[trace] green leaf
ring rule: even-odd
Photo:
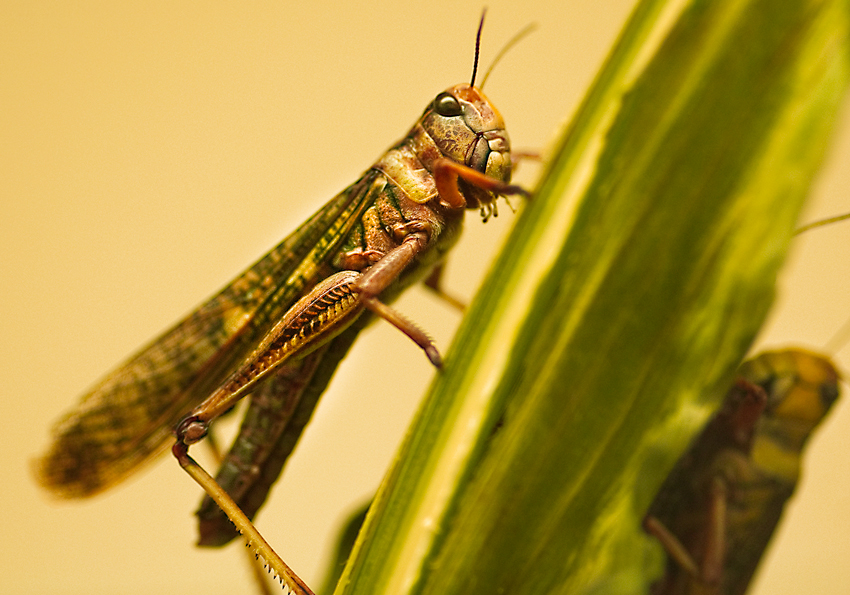
[[[670,467],[719,401],[771,305],[776,278],[810,182],[821,161],[848,77],[848,1],[662,1],[640,3],[577,115],[557,143],[544,176],[480,292],[374,504],[337,591],[343,593],[393,594],[643,592],[659,566],[659,552],[640,531],[641,518]]]

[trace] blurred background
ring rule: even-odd
[[[222,8],[201,2],[61,4],[5,1],[0,20],[0,111],[3,216],[0,220],[3,329],[0,352],[4,412],[0,437],[3,521],[0,572],[6,592],[100,593],[251,592],[241,545],[206,552],[193,547],[199,490],[171,460],[161,460],[107,493],[84,502],[55,502],[33,482],[30,461],[47,448],[50,427],[94,381],[235,276],[354,179],[409,128],[438,91],[469,79],[481,3],[472,2],[401,3],[385,1],[346,6],[259,2]],[[418,349],[388,324],[376,324],[365,333],[334,379],[293,459],[259,517],[259,528],[307,584],[319,586],[342,519],[373,494],[434,371]],[[480,61],[485,69],[506,40],[532,20],[540,27],[507,55],[487,82],[487,93],[504,115],[515,149],[544,150],[561,123],[571,116],[634,4],[630,0],[525,3],[489,0]],[[755,593],[847,593],[850,575],[850,398],[845,395],[809,448],[804,480],[760,578]],[[796,240],[772,318],[756,348],[795,345],[822,350],[850,315],[850,222],[811,232]],[[499,218],[482,225],[474,214],[448,268],[447,287],[469,300],[514,216],[504,207]],[[850,211],[850,101],[802,221]],[[428,330],[444,352],[459,321],[458,313],[417,287],[397,302],[397,307]],[[538,171],[534,165],[521,168],[518,181],[531,186]],[[850,371],[850,347],[833,354],[840,367]]]

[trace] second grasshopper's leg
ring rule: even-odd
[[[648,516],[644,519],[643,526],[645,531],[656,538],[661,544],[669,556],[684,570],[689,574],[695,577],[699,577],[700,573],[698,566],[691,554],[680,540],[662,523],[656,517]]]
[[[644,519],[643,525],[646,532],[658,539],[670,558],[676,562],[681,568],[695,579],[709,586],[717,585],[722,578],[725,549],[726,512],[728,493],[726,482],[717,475],[711,482],[705,548],[701,562],[697,562],[682,542],[657,518],[649,516]]]
[[[727,482],[721,476],[714,476],[710,488],[709,524],[701,569],[701,579],[707,584],[713,586],[718,585],[722,578],[726,549],[727,504],[729,495]]]

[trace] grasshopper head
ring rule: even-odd
[[[767,416],[779,420],[783,423],[797,425],[808,434],[818,425],[838,397],[838,389],[839,375],[834,365],[826,357],[800,349],[787,349],[783,351],[766,353],[750,363],[751,369],[761,372],[753,372],[757,382],[764,387],[769,397],[766,412]]]
[[[756,465],[776,478],[783,478],[793,484],[797,479],[802,451],[806,442],[816,427],[823,419],[839,395],[839,375],[833,364],[823,356],[799,349],[788,349],[783,351],[766,353],[744,365],[749,367],[745,375],[765,389],[768,395],[767,407],[759,423],[751,457]]]
[[[502,182],[509,183],[511,175],[510,141],[501,115],[479,89],[468,84],[458,84],[437,95],[423,115],[421,125],[444,156]],[[465,183],[461,180],[459,184],[470,208],[478,208],[482,205],[491,203],[496,199],[492,193]]]

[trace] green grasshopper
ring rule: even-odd
[[[721,407],[677,463],[657,494],[644,521],[645,529],[660,540],[668,554],[665,575],[651,588],[654,595],[702,594],[737,595],[745,593],[787,501],[792,496],[799,477],[802,451],[808,438],[838,398],[839,373],[827,358],[804,350],[790,349],[764,353],[746,362],[739,368],[737,381],[727,394]]]
[[[475,84],[482,20],[478,30],[472,81],[440,92],[408,133],[363,174],[239,277],[100,381],[55,425],[53,446],[37,464],[40,483],[62,497],[77,498],[93,495],[121,481],[165,448],[174,431],[178,438],[172,452],[185,464],[187,447],[206,436],[210,423],[233,407],[242,396],[252,396],[240,433],[222,465],[218,481],[250,518],[259,509],[337,366],[372,314],[384,318],[411,337],[438,368],[441,356],[426,334],[384,303],[436,267],[459,236],[465,208],[479,209],[485,221],[494,212],[497,196],[528,193],[509,184],[512,166],[509,140],[501,115]],[[199,510],[201,545],[222,545],[236,534],[222,512],[208,500]]]

